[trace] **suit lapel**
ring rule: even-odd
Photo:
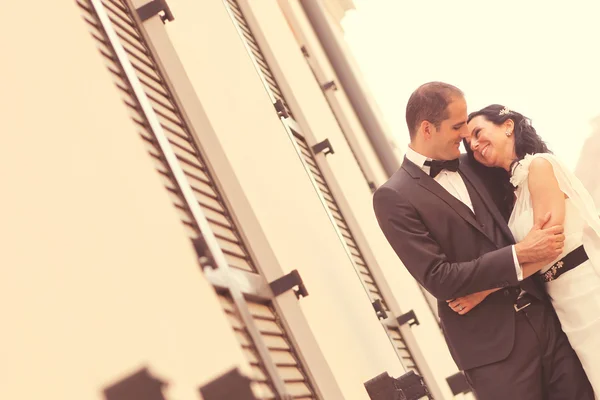
[[[514,238],[506,222],[492,200],[483,184],[480,180],[479,177],[468,168],[460,166],[459,171],[465,180],[467,180],[479,195],[481,198],[485,206],[493,217],[495,221],[502,231],[505,236],[514,244]]]
[[[415,164],[406,158],[405,157],[402,167],[410,176],[417,180],[418,184],[423,187],[442,200],[447,204],[467,222],[491,240],[493,241],[477,221],[474,214],[471,211],[466,205],[452,195],[437,182],[423,171]]]

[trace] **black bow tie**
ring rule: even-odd
[[[425,161],[424,166],[430,166],[430,177],[434,178],[443,170],[448,170],[454,172],[458,171],[459,165],[459,159],[457,159],[444,161],[436,160],[429,161]]]

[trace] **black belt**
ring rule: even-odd
[[[533,301],[536,301],[535,297],[532,296],[525,292],[523,292],[517,299],[514,304],[514,308],[517,313],[523,310],[532,304]]]
[[[563,258],[552,265],[549,270],[538,276],[541,281],[545,283],[550,282],[556,279],[566,272],[571,270],[575,268],[583,263],[589,259],[587,254],[582,244],[577,248],[569,253]]]

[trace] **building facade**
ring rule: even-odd
[[[4,126],[1,167],[6,196],[2,212],[2,260],[8,274],[1,295],[4,304],[14,304],[5,316],[6,336],[2,343],[2,398],[113,399],[143,387],[166,399],[202,399],[199,388],[233,370],[250,379],[256,399],[369,399],[363,383],[383,372],[397,377],[412,369],[423,377],[434,399],[471,398],[453,392],[446,379],[458,372],[447,349],[430,303],[394,254],[378,227],[371,208],[371,193],[401,160],[344,44],[339,20],[352,5],[348,0],[76,0],[58,3],[14,4],[13,17],[0,27],[6,62],[0,67]]]
[[[592,126],[592,135],[585,140],[577,165],[576,164],[575,173],[592,196],[597,208],[599,208],[599,214],[600,212],[600,180],[596,172],[597,167],[597,158],[600,153],[600,116],[598,116],[590,122]]]

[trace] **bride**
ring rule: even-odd
[[[579,181],[548,149],[527,118],[521,114],[500,105],[491,105],[469,115],[468,127],[471,134],[467,141],[475,159],[485,166],[502,168],[510,174],[510,182],[514,188],[514,206],[509,219],[509,226],[516,241],[522,240],[540,217],[552,213],[548,226],[564,224],[565,244],[563,252],[557,259],[541,268],[537,277],[544,285],[570,343],[580,359],[595,392],[600,394],[600,305],[600,219],[591,197]],[[454,300],[465,308],[459,314],[467,313],[495,290],[489,290]],[[504,184],[498,180],[497,185]]]

